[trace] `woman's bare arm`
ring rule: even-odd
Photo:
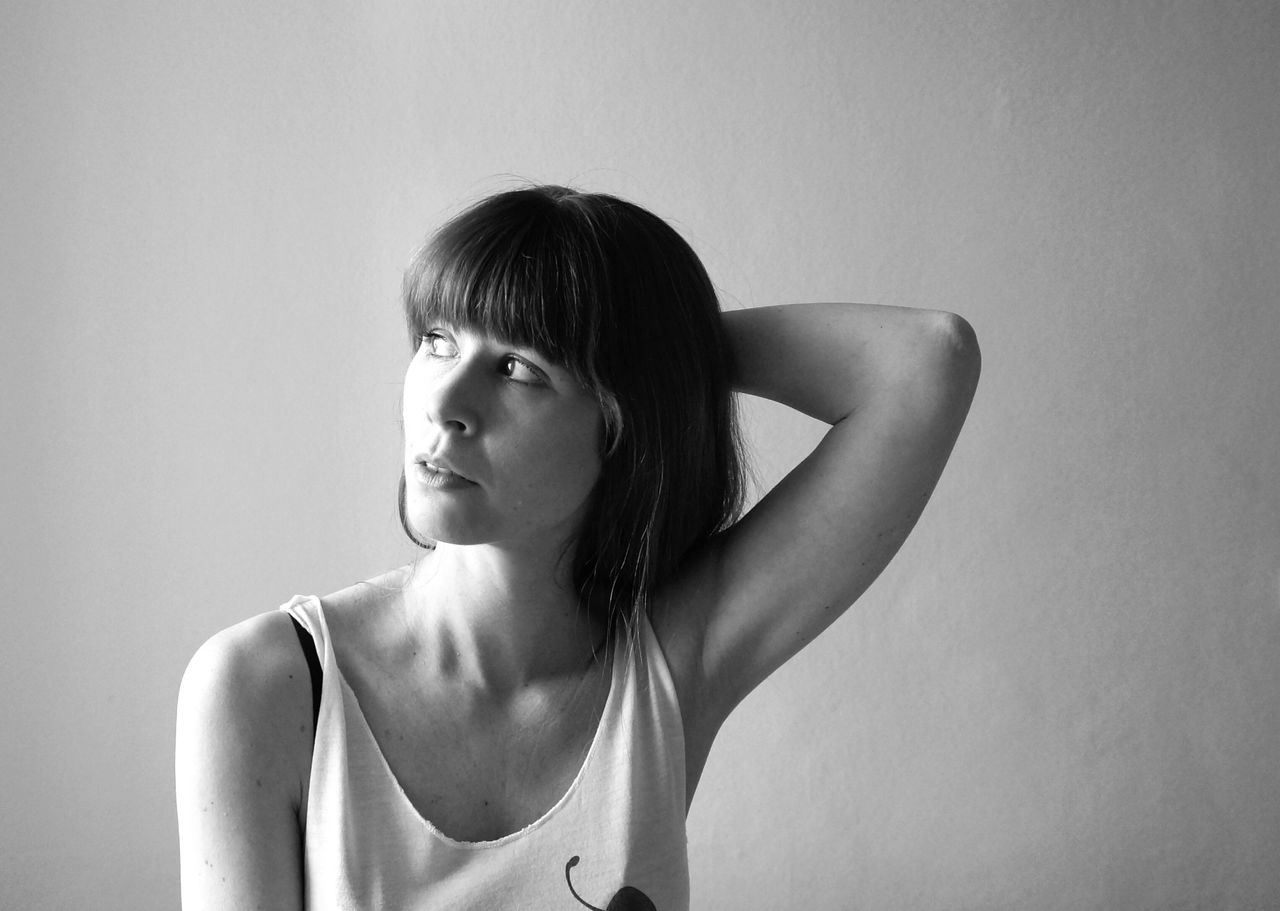
[[[917,521],[941,473],[967,413],[979,376],[980,356],[974,333],[964,319],[945,312],[851,304],[804,304],[732,312],[723,317],[735,359],[736,389],[778,401],[832,425],[820,444],[736,525],[712,541],[671,589],[656,621],[677,632],[675,652],[685,651],[685,706],[714,728],[748,692],[840,616],[879,575]]]
[[[184,911],[229,911],[233,909],[301,909],[303,905],[301,842],[298,811],[311,752],[311,694],[306,663],[287,615],[277,611],[250,619],[213,637],[194,655],[183,678],[178,705],[176,753],[177,800],[180,837],[182,904]]]

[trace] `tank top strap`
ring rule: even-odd
[[[328,644],[328,630],[323,617],[318,597],[310,595],[296,595],[287,602],[281,605],[278,609],[288,614],[301,624],[311,636],[322,659],[322,663]]]

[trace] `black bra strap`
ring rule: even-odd
[[[296,618],[289,615],[294,627],[309,668],[313,701],[313,736],[318,719],[321,696],[322,674],[322,668],[313,638]]]

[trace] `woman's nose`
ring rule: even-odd
[[[475,367],[459,362],[453,368],[431,379],[426,399],[427,417],[437,426],[454,434],[473,435],[479,428],[483,404],[481,400],[483,393]]]

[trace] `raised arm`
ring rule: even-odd
[[[657,619],[686,648],[684,700],[713,729],[748,692],[830,624],[859,597],[885,567],[917,521],[943,469],[964,420],[977,383],[981,360],[973,331],[962,318],[945,312],[850,304],[805,304],[738,311],[723,317],[736,363],[736,389],[775,400],[832,425],[820,444],[736,525],[715,539],[674,586]]]
[[[303,905],[301,844],[298,813],[311,751],[311,715],[308,670],[287,616],[277,611],[250,619],[215,636],[194,655],[184,676],[179,696],[176,753],[177,802],[180,837],[182,904],[184,911],[229,911],[233,909],[301,909]]]

